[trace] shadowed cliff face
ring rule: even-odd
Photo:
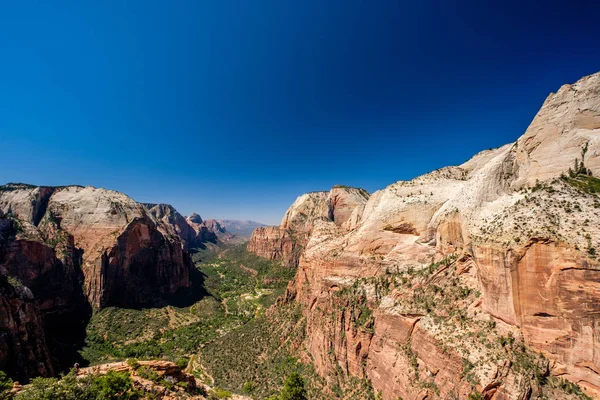
[[[125,306],[151,304],[156,301],[156,297],[175,295],[178,291],[189,288],[191,284],[190,274],[193,267],[189,254],[184,250],[178,241],[169,241],[163,234],[159,232],[155,224],[149,219],[140,218],[133,220],[119,236],[114,246],[103,253],[99,264],[87,272],[86,281],[88,293],[92,303],[100,307],[113,306]]]
[[[22,382],[36,376],[52,376],[53,368],[50,358],[45,338],[43,321],[32,293],[26,288],[0,272],[0,370],[4,371],[10,376]]]
[[[339,199],[340,189],[301,196],[288,211],[280,227],[256,230],[247,249],[267,258],[289,260],[294,248],[299,248],[298,271],[285,296],[302,304],[307,321],[304,358],[312,360],[317,371],[332,383],[352,376],[368,378],[385,399],[466,398],[473,392],[481,392],[486,399],[576,398],[553,383],[563,378],[580,385],[589,395],[600,399],[600,369],[598,331],[600,320],[599,291],[600,203],[592,178],[567,172],[584,159],[586,174],[600,175],[600,73],[585,78],[550,95],[524,135],[513,144],[482,152],[460,166],[443,168],[408,182],[397,182],[361,201]]]
[[[92,307],[157,305],[170,301],[181,303],[202,295],[201,278],[193,273],[194,269],[189,255],[183,247],[178,231],[147,213],[146,209],[123,194],[102,189],[76,187],[54,188],[35,187],[26,185],[7,185],[0,188],[0,270],[22,286],[30,296],[19,300],[7,288],[0,297],[7,313],[0,334],[4,337],[2,353],[6,354],[6,368],[15,378],[24,379],[67,369],[80,359],[77,350],[83,345],[86,325],[90,317]],[[25,307],[26,316],[20,315]]]
[[[189,256],[181,244],[187,240],[196,240],[197,234],[172,207],[164,205],[155,206],[152,214],[142,205],[121,193],[88,187],[43,188],[17,185],[3,188],[0,192],[0,209],[18,218],[23,226],[23,233],[18,237],[31,241],[26,246],[35,247],[35,242],[42,242],[51,247],[59,254],[67,254],[72,269],[80,269],[83,273],[87,297],[92,307],[150,305],[161,301],[162,296],[171,296],[191,286],[190,273],[192,266]],[[43,264],[46,269],[61,270],[53,267],[51,261],[43,261],[51,254],[39,254],[40,259],[22,268],[22,274],[29,274]],[[15,259],[13,264],[17,269],[25,260]],[[77,299],[65,292],[64,297],[72,301]]]
[[[71,367],[74,361],[79,359],[77,348],[83,344],[86,324],[91,314],[91,308],[83,291],[83,275],[81,269],[81,251],[75,247],[71,236],[57,228],[56,224],[45,219],[38,221],[38,229],[33,230],[28,238],[21,221],[0,216],[0,270],[24,288],[30,295],[27,306],[32,315],[26,317],[31,320],[28,325],[36,324],[35,333],[29,332],[30,337],[35,338],[35,343],[28,344],[38,346],[38,350],[27,349],[24,343],[17,349],[13,340],[11,352],[17,353],[34,351],[35,357],[50,354],[51,366],[45,369],[44,375]],[[13,356],[9,363],[13,374],[20,379],[26,379],[40,374],[32,372],[38,370],[36,358],[28,359],[29,366],[21,364]],[[23,319],[22,314],[11,317],[16,320]],[[7,336],[15,336],[14,331]],[[43,365],[48,364],[42,360]]]

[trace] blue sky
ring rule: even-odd
[[[0,14],[0,183],[14,181],[50,185],[83,184],[123,191],[139,201],[171,203],[185,215],[195,211],[204,217],[245,218],[277,224],[288,206],[303,192],[328,189],[335,184],[361,186],[372,192],[400,179],[408,179],[442,166],[461,163],[478,151],[511,142],[522,134],[547,95],[585,75],[600,71],[600,5],[595,1],[418,1],[313,0],[293,1],[27,1],[3,2]]]

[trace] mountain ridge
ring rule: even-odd
[[[247,248],[255,254],[299,266],[295,279],[289,286],[285,301],[301,304],[308,326],[301,356],[312,360],[319,375],[342,386],[350,377],[367,378],[384,399],[466,397],[475,392],[491,399],[526,398],[545,395],[551,398],[567,398],[545,380],[566,379],[579,384],[589,395],[600,399],[600,362],[595,355],[600,343],[595,337],[599,297],[595,290],[600,279],[596,249],[600,244],[600,201],[594,192],[600,171],[600,73],[595,73],[549,95],[524,134],[513,143],[478,153],[462,165],[442,168],[406,181],[399,181],[371,194],[365,202],[347,203],[343,214],[351,216],[342,223],[336,223],[333,191],[301,195],[287,211],[279,227],[255,230]],[[353,195],[348,191],[341,194],[347,198]],[[521,369],[525,359],[530,367]]]

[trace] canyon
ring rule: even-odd
[[[77,350],[84,338],[86,325],[93,311],[109,307],[128,307],[159,306],[175,301],[186,301],[202,293],[201,282],[194,278],[196,273],[189,250],[209,242],[216,243],[219,237],[232,237],[215,220],[203,221],[196,213],[186,219],[168,204],[144,205],[119,192],[89,187],[72,186],[62,187],[40,187],[23,184],[8,184],[0,187],[0,275],[2,279],[0,331],[0,369],[22,382],[36,376],[50,376],[73,365],[78,358]]]
[[[600,196],[600,72],[550,94],[524,134],[513,143],[480,152],[461,165],[445,167],[407,181],[399,181],[373,193],[343,185],[301,195],[288,209],[278,227],[247,221],[206,219],[195,214],[185,217],[169,204],[139,203],[123,193],[89,186],[51,187],[12,183],[0,187],[0,370],[23,383],[37,376],[55,376],[74,365],[85,342],[89,357],[100,364],[81,371],[81,375],[118,371],[130,373],[135,383],[168,396],[206,396],[196,389],[255,390],[254,395],[274,395],[287,374],[301,370],[308,378],[309,398],[450,399],[553,399],[600,398],[600,334]],[[140,365],[184,384],[174,390],[153,383],[136,372]],[[164,360],[132,361],[137,356]],[[178,366],[173,362],[183,355],[184,364]]]
[[[287,211],[279,227],[258,228],[251,238],[247,249],[257,255],[299,266],[295,278],[288,287],[284,301],[301,305],[307,326],[303,347],[298,352],[333,387],[342,385],[353,377],[368,379],[383,399],[479,398],[492,399],[568,398],[574,394],[548,381],[577,383],[589,397],[600,398],[599,323],[600,263],[596,255],[600,245],[600,200],[597,195],[600,172],[600,73],[585,77],[550,94],[526,131],[516,142],[481,152],[462,165],[443,168],[408,181],[400,181],[370,195],[363,190],[341,186],[300,196]]]

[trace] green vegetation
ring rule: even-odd
[[[282,391],[280,396],[280,400],[307,400],[307,393],[305,387],[304,381],[298,373],[294,372],[289,375],[284,384],[284,387]]]
[[[230,398],[232,397],[232,393],[224,389],[218,387],[213,389],[211,393],[209,393],[209,400],[224,399]]]
[[[0,192],[5,192],[23,189],[33,189],[37,187],[37,186],[29,184],[21,183],[10,182],[0,186]]]
[[[578,158],[575,158],[574,163],[574,167],[569,169],[567,174],[562,174],[560,178],[577,189],[587,193],[596,193],[600,192],[600,179],[596,178],[592,176],[592,171],[585,166],[585,157],[588,151],[589,143],[586,142],[582,147],[581,152],[581,162],[579,162]]]
[[[10,390],[12,389],[13,385],[13,381],[2,371],[0,371],[0,400],[10,399],[11,395],[10,394]]]
[[[204,275],[204,284],[210,295],[189,307],[169,307],[135,310],[137,309],[106,308],[94,314],[87,328],[86,346],[81,351],[82,356],[92,364],[129,358],[148,359],[164,358],[175,362],[194,355],[201,346],[246,323],[262,313],[283,293],[288,282],[296,272],[279,264],[256,256],[246,251],[243,244],[224,250],[220,255],[213,254],[197,263],[197,267]]]
[[[315,394],[319,393],[324,382],[317,376],[310,366],[299,362],[292,354],[303,342],[305,331],[305,320],[301,313],[300,305],[281,305],[258,317],[201,348],[199,357],[205,370],[211,375],[217,385],[238,393],[247,392],[251,385],[253,395],[262,398],[277,394],[284,383],[284,378],[295,372],[311,378],[308,390]]]
[[[363,197],[367,198],[370,196],[368,191],[366,189],[359,187],[348,186],[346,185],[337,184],[332,187],[335,188],[354,189],[355,189],[359,191],[359,192]]]
[[[73,370],[61,379],[51,378],[36,378],[32,380],[31,384],[16,395],[14,400],[52,400],[56,399],[71,400],[127,400],[140,399],[144,397],[144,393],[134,388],[129,373],[110,371],[104,375],[91,375],[84,378],[77,378]]]
[[[311,364],[300,361],[296,356],[301,352],[306,333],[306,320],[301,311],[301,305],[294,303],[279,303],[276,308],[271,308],[264,314],[208,344],[201,349],[199,359],[203,370],[214,379],[214,384],[236,393],[242,392],[251,394],[254,398],[280,400],[281,391],[285,386],[284,378],[296,373],[303,378],[307,399],[326,399],[341,398],[352,392],[352,398],[375,399],[370,383],[365,379],[340,375],[340,384],[331,387],[333,394],[326,389],[327,383],[325,379],[317,375]],[[198,370],[198,377],[203,378],[202,372]]]
[[[577,175],[572,177],[564,175],[560,178],[575,188],[587,193],[600,193],[600,179],[593,176],[587,175]]]
[[[0,185],[0,192],[6,192],[18,190],[34,189],[40,186],[30,184],[22,183],[9,182],[4,185]],[[74,187],[85,188],[81,185],[64,185],[62,186],[43,186],[46,187],[50,187],[56,189],[62,189],[68,187]]]
[[[468,397],[468,400],[484,400],[484,398],[482,394],[478,392],[474,391],[475,392],[470,393]]]

